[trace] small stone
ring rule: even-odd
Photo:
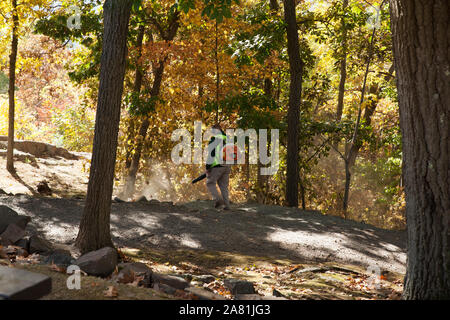
[[[37,253],[42,254],[49,253],[53,251],[53,247],[51,243],[48,241],[36,235],[34,235],[30,237],[29,244],[29,252],[32,253]]]
[[[143,195],[139,197],[136,201],[137,202],[147,202],[147,198]]]
[[[254,284],[248,281],[235,279],[225,279],[224,282],[225,287],[229,289],[233,295],[244,294],[255,294],[255,290],[253,285]]]
[[[202,275],[198,276],[194,276],[194,279],[201,282],[206,283],[210,283],[214,281],[215,281],[215,277],[212,275]]]
[[[40,194],[45,195],[51,195],[52,193],[52,191],[48,185],[49,184],[45,181],[41,181],[37,186],[37,190]]]
[[[123,200],[116,196],[116,197],[113,198],[114,201],[118,203],[123,203],[127,201]]]
[[[273,289],[272,295],[276,297],[284,297],[284,295],[282,293],[275,289]]]
[[[163,292],[170,295],[174,295],[177,290],[177,289],[165,284],[161,283],[156,283],[153,285],[153,289]]]
[[[86,272],[89,275],[103,277],[110,275],[115,269],[117,265],[118,256],[116,250],[110,247],[106,247],[101,249],[87,253],[83,255],[75,261],[75,265],[78,265],[82,271]]]
[[[194,295],[200,299],[198,300],[226,300],[225,297],[222,296],[209,291],[204,289],[193,287],[189,287],[184,290]]]
[[[43,261],[46,264],[53,264],[58,266],[59,267],[67,267],[75,263],[74,259],[69,252],[65,250],[58,249],[53,251],[50,255],[44,258]]]
[[[152,276],[152,281],[155,285],[156,283],[163,284],[164,284],[172,287],[176,289],[184,290],[185,288],[189,286],[189,283],[185,280],[179,277],[175,276],[153,273]]]

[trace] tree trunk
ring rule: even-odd
[[[400,114],[400,122],[403,139],[403,173],[405,185],[407,226],[408,236],[407,270],[405,280],[404,299],[450,299],[450,239],[449,234],[450,212],[450,141],[449,130],[450,108],[450,4],[448,0],[390,0],[391,19]]]
[[[299,179],[299,122],[301,99],[303,64],[300,55],[300,49],[296,19],[295,0],[284,0],[284,17],[287,27],[287,45],[290,69],[290,80],[289,103],[287,118],[288,129],[287,130],[287,169],[286,192],[286,197],[287,205],[293,207],[298,207]]]
[[[136,144],[135,148],[135,152],[132,158],[127,177],[126,176],[124,195],[126,199],[132,197],[135,191],[135,184],[141,156],[144,143],[150,123],[147,115],[142,122],[139,130]],[[159,95],[164,69],[164,61],[161,61],[155,71],[155,77],[153,85],[151,91],[151,97],[156,97]]]
[[[145,26],[141,25],[139,29],[138,35],[136,41],[136,45],[139,49],[137,58],[135,62],[136,66],[135,78],[133,90],[134,95],[138,98],[140,94],[143,80],[143,72],[141,67],[139,64],[139,59],[141,58],[142,54],[143,39],[145,34]],[[135,129],[137,120],[136,117],[132,117],[127,131],[126,150],[126,159],[125,168],[128,172],[131,166],[132,162],[132,158],[133,144],[131,142],[135,135]],[[122,195],[125,199],[128,197],[126,192],[127,188],[127,184],[126,184]]]
[[[135,191],[135,184],[141,156],[143,145],[146,138],[148,129],[150,124],[148,117],[145,117],[141,124],[136,142],[135,152],[132,159],[126,179],[124,194],[126,198],[132,197]],[[159,34],[162,39],[166,41],[170,41],[174,39],[177,33],[179,26],[179,12],[175,12],[170,19],[168,28],[165,30],[161,26],[158,21],[154,20],[154,23],[160,32]],[[159,96],[163,75],[166,58],[159,61],[158,65],[154,71],[154,80],[152,88],[150,92],[150,97],[155,98]]]
[[[12,173],[15,171],[14,166],[13,158],[14,148],[14,133],[15,111],[15,91],[16,67],[18,40],[18,33],[19,22],[17,10],[17,0],[12,0],[12,5],[13,15],[12,13],[13,23],[12,33],[11,52],[9,62],[9,86],[8,90],[9,102],[8,127],[8,134],[7,157],[7,170]]]
[[[132,0],[106,0],[104,4],[104,23],[103,44],[101,61],[98,99],[91,166],[86,201],[78,235],[75,243],[83,253],[109,246],[113,246],[110,233],[110,211],[116,155],[118,131],[120,118],[120,111],[127,52],[127,39],[128,25]]]
[[[344,105],[345,86],[347,74],[347,32],[345,18],[345,13],[348,6],[348,0],[343,0],[342,7],[344,15],[341,20],[342,30],[342,49],[340,65],[340,80],[338,98],[338,102],[336,116],[336,120],[341,121]]]

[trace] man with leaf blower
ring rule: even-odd
[[[208,155],[206,163],[206,173],[195,179],[192,183],[198,182],[199,181],[206,177],[207,179],[206,185],[215,202],[215,208],[219,208],[223,207],[224,210],[230,210],[229,191],[228,193],[229,180],[231,169],[231,164],[235,163],[238,155],[236,146],[233,143],[227,144],[227,136],[218,123],[211,127],[212,132],[212,136],[208,144]],[[217,189],[217,185],[219,186],[220,194]]]

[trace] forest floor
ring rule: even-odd
[[[211,283],[211,290],[227,296],[220,280],[226,277],[240,278],[252,281],[260,294],[271,295],[275,289],[286,297],[298,299],[396,299],[401,293],[406,257],[405,253],[406,235],[404,231],[390,231],[316,212],[283,207],[253,204],[233,204],[230,211],[213,210],[211,201],[198,201],[182,204],[153,201],[135,202],[112,202],[111,227],[113,241],[128,259],[144,262],[157,271],[190,276],[194,274],[212,274],[218,280]],[[0,188],[9,194],[0,195],[0,204],[7,205],[19,213],[30,216],[29,232],[38,232],[53,242],[70,247],[76,237],[84,203],[82,197],[87,187],[87,173],[82,170],[84,160],[73,160],[49,158],[37,158],[32,162],[16,161],[17,175],[11,176],[5,169],[5,159],[0,157]],[[45,179],[53,191],[53,197],[42,197],[36,191],[36,184]],[[371,277],[371,272],[379,272],[378,278]]]

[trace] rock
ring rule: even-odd
[[[130,283],[135,281],[137,277],[143,277],[138,283],[139,286],[147,287],[151,287],[152,275],[153,271],[143,263],[134,262],[132,263],[120,263],[118,266],[119,272],[116,278],[117,282],[122,283]]]
[[[222,296],[209,291],[201,288],[193,287],[188,287],[184,290],[196,296],[200,300],[226,300],[225,297]]]
[[[152,199],[148,201],[150,204],[160,204],[160,201],[159,201],[155,199]]]
[[[2,205],[0,205],[0,234],[2,234],[10,224],[14,224],[24,230],[29,222],[30,222],[31,218],[27,216],[22,216],[10,208],[6,206]]]
[[[14,243],[14,245],[20,247],[25,250],[28,251],[29,251],[29,239],[27,238],[23,238]]]
[[[41,181],[37,186],[37,190],[40,194],[47,195],[51,195],[52,193],[52,191],[48,185],[49,184],[45,181]]]
[[[13,244],[21,239],[25,235],[25,231],[21,228],[15,224],[10,224],[3,233],[0,234],[0,244],[4,245],[5,246]]]
[[[73,264],[75,264],[75,260],[71,255],[69,251],[64,250],[60,249],[56,249],[49,255],[43,258],[43,263],[48,264],[53,264],[58,266],[59,267],[67,267]]]
[[[136,201],[137,202],[147,202],[147,198],[143,195],[139,197]]]
[[[30,237],[29,244],[29,252],[32,253],[36,253],[43,254],[52,252],[54,248],[50,242],[36,235],[34,235]]]
[[[225,279],[224,282],[224,286],[230,290],[233,295],[244,294],[254,294],[256,293],[252,282],[247,281],[243,280],[233,279]]]
[[[188,282],[190,283],[192,281],[193,277],[193,275],[189,273],[184,273],[180,274],[170,274],[176,277],[182,278]]]
[[[0,188],[0,194],[7,194],[4,190]]]
[[[185,288],[189,286],[189,285],[188,281],[176,276],[167,275],[155,273],[153,273],[152,276],[152,283],[155,284],[164,284],[172,287],[176,289],[184,290]]]
[[[235,296],[235,300],[288,300],[288,299],[280,297],[268,296],[261,296],[257,294],[239,294]]]
[[[284,295],[277,290],[275,289],[273,289],[272,295],[276,297],[284,297]]]
[[[38,299],[50,293],[52,288],[52,281],[50,277],[44,275],[23,270],[15,268],[0,266],[0,299],[17,300],[27,300]]]
[[[116,196],[116,197],[113,198],[114,201],[118,203],[122,203],[127,201],[123,200]]]
[[[156,283],[153,285],[153,289],[163,292],[170,295],[174,295],[177,290],[177,289],[165,284],[161,283]]]
[[[75,265],[77,265],[85,272],[89,275],[105,277],[111,274],[115,269],[117,265],[118,255],[115,249],[108,247],[104,247],[104,248],[94,251],[88,253],[83,255],[75,261]]]
[[[200,275],[198,276],[194,276],[194,280],[204,283],[210,283],[214,281],[215,281],[215,277],[212,275]]]

